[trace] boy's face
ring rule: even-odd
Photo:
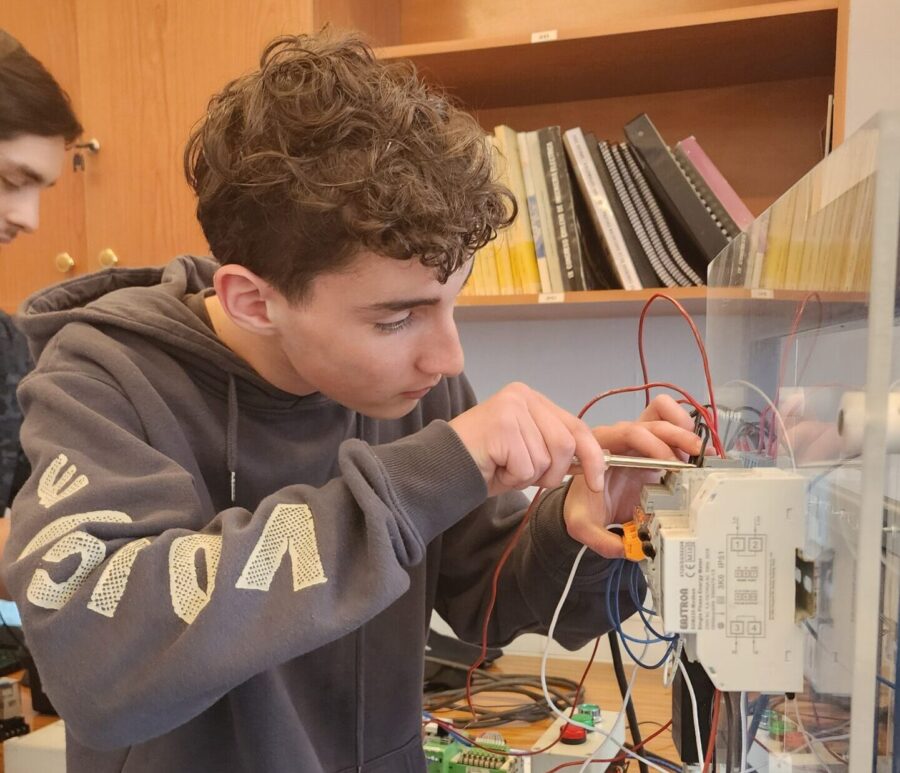
[[[397,418],[410,412],[422,397],[445,376],[459,375],[463,367],[463,354],[453,316],[454,303],[470,271],[471,261],[440,285],[433,270],[414,260],[396,260],[365,252],[342,273],[319,275],[313,282],[310,295],[301,305],[291,305],[278,293],[269,301],[269,313],[285,363],[295,380],[291,390],[299,394],[319,392],[356,411],[375,418]]]
[[[65,154],[65,140],[61,137],[45,137],[29,134],[16,136],[12,139],[0,141],[0,244],[10,243],[20,232],[30,233],[39,226],[39,197],[42,190],[55,183],[61,173]]]

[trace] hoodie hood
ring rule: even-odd
[[[183,302],[184,297],[210,287],[218,263],[208,258],[184,255],[161,267],[112,269],[78,277],[35,293],[24,301],[18,312],[17,324],[28,337],[33,358],[37,361],[47,344],[60,329],[71,322],[83,322],[98,326],[112,326],[134,331],[163,344],[167,348],[193,351],[205,360],[216,359],[219,366],[231,370],[238,366],[233,355],[221,342],[211,347],[210,331]]]
[[[189,369],[203,373],[207,382],[211,379],[217,391],[224,392],[229,381],[236,378],[251,388],[242,390],[241,401],[253,404],[276,402],[287,408],[301,400],[326,400],[321,394],[302,398],[274,387],[218,339],[214,332],[184,303],[184,297],[211,288],[218,263],[209,258],[184,255],[161,267],[111,269],[76,278],[37,292],[24,301],[15,321],[28,338],[30,351],[36,363],[52,338],[66,325],[79,322],[102,328],[117,328],[130,331],[152,341],[184,362]]]

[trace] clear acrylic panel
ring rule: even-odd
[[[882,113],[850,137],[770,207],[710,265],[706,339],[719,411],[720,435],[729,453],[747,466],[774,466],[797,471],[807,479],[806,547],[798,558],[797,617],[805,632],[805,693],[793,699],[770,695],[750,763],[777,769],[791,754],[795,770],[803,757],[810,770],[900,770],[895,716],[900,594],[900,367],[896,295],[900,204],[900,113]]]

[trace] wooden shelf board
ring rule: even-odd
[[[655,294],[660,293],[675,299],[692,315],[706,314],[708,300],[729,304],[715,307],[715,313],[743,313],[749,310],[749,305],[772,301],[793,305],[809,299],[812,291],[790,290],[765,291],[740,288],[721,288],[691,287],[687,288],[655,288],[636,291],[610,290],[565,293],[557,302],[540,302],[538,295],[462,296],[457,300],[456,315],[457,321],[499,321],[581,319],[611,317],[630,317],[639,315],[647,301]],[[868,300],[868,293],[817,292],[816,296],[832,311],[845,316],[856,316],[863,311]],[[655,316],[678,314],[676,306],[663,300],[656,300],[649,313]]]
[[[601,25],[560,31],[556,41],[532,44],[524,34],[384,47],[376,51],[382,59],[411,59],[426,79],[443,85],[470,109],[605,97],[829,75],[834,74],[837,16],[837,0],[797,0],[718,11],[710,11],[652,18],[611,20]],[[561,73],[574,73],[565,79]]]
[[[704,314],[707,288],[703,287],[664,289],[657,288],[635,291],[611,290],[564,293],[563,302],[539,302],[539,295],[463,296],[458,299],[455,317],[460,321],[579,319],[605,317],[625,317],[638,315],[649,298],[656,293],[662,292],[676,299],[692,314]],[[651,313],[668,315],[678,313],[673,305],[664,301],[655,301]]]

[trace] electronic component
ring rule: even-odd
[[[509,754],[509,747],[497,733],[487,733],[477,739],[478,746],[467,746],[448,735],[427,734],[423,742],[423,748],[427,765],[427,773],[522,773],[523,769],[521,758]]]
[[[568,723],[559,717],[545,732],[532,747],[532,752],[549,747],[544,753],[535,754],[531,759],[531,773],[546,773],[561,764],[594,757],[600,760],[609,760],[618,756],[625,741],[624,712],[601,711],[594,705],[584,704],[579,706],[573,718],[583,724],[593,725],[596,729],[590,731]],[[608,769],[610,763],[597,761],[583,769],[588,773],[602,773]]]
[[[665,632],[682,634],[688,658],[701,663],[715,686],[724,691],[802,692],[804,633],[798,620],[806,616],[813,601],[808,592],[803,594],[804,609],[797,608],[797,562],[804,548],[806,511],[806,482],[802,476],[775,468],[708,467],[669,473],[662,484],[644,487],[641,510],[636,521],[637,530],[646,530],[656,555],[640,562]]]

